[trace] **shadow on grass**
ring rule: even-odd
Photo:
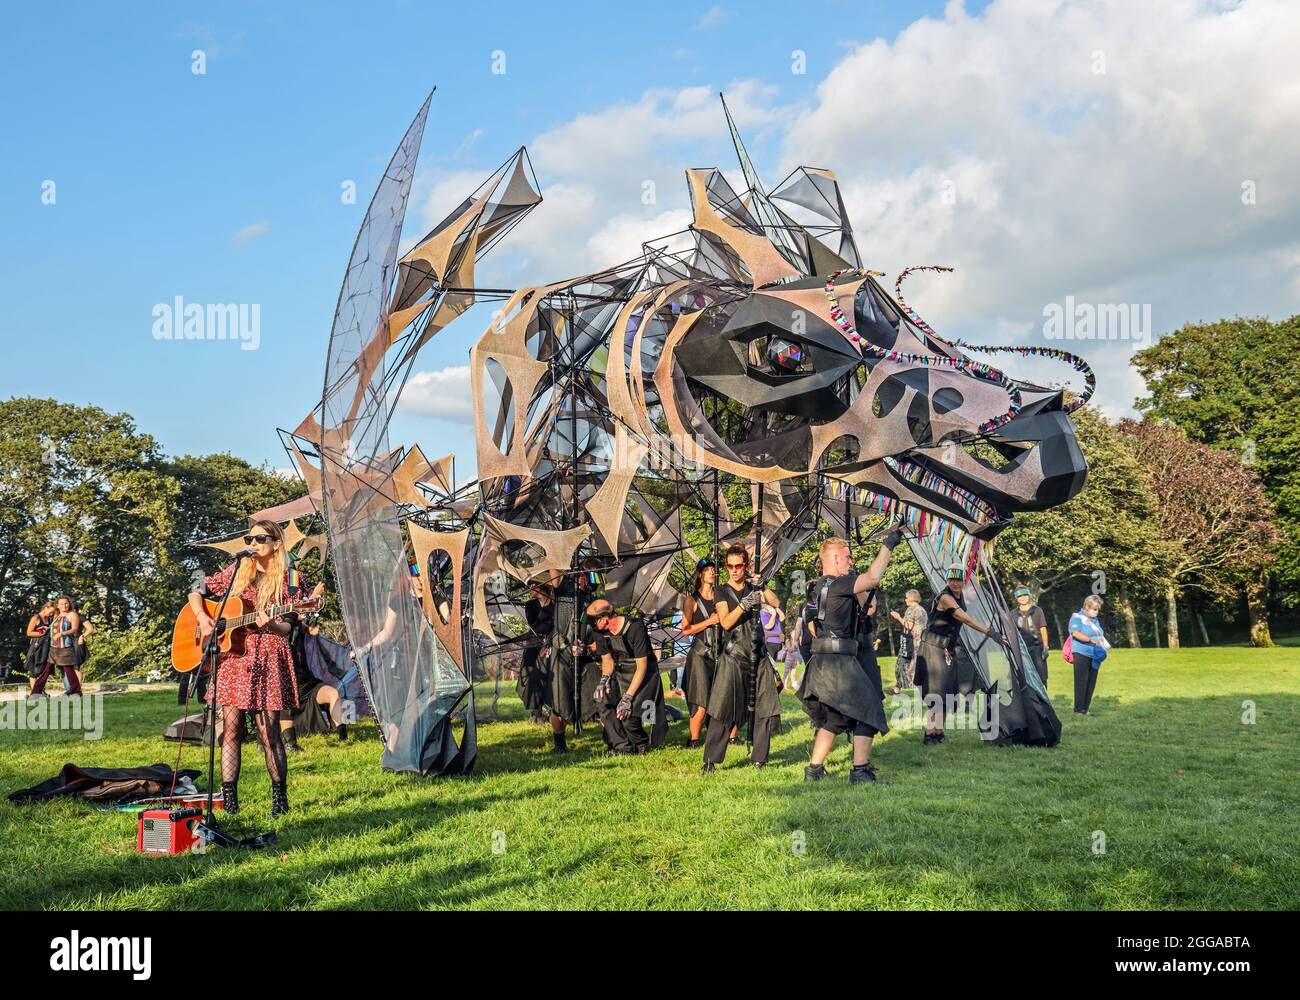
[[[1300,863],[1276,838],[1300,802],[1300,783],[1294,782],[1294,733],[1300,729],[1300,696],[1280,693],[1124,700],[1101,691],[1087,717],[1073,715],[1071,698],[1054,699],[1065,730],[1056,748],[1000,747],[982,742],[975,731],[952,732],[942,746],[922,747],[920,730],[893,731],[873,748],[873,762],[888,785],[848,785],[849,748],[837,742],[827,779],[804,785],[797,771],[777,793],[786,800],[769,833],[799,846],[792,859],[811,894],[894,907],[1007,908],[1293,908],[1300,899]],[[803,764],[807,745],[782,751],[782,762]]]
[[[359,896],[353,891],[333,903],[312,890],[322,877],[346,882],[350,876],[367,876],[381,869],[412,868],[430,856],[428,848],[414,843],[453,831],[467,816],[505,804],[512,806],[548,794],[546,787],[507,794],[481,794],[471,781],[461,783],[453,800],[429,801],[425,807],[406,801],[392,805],[356,805],[330,811],[307,800],[274,825],[260,803],[245,805],[237,817],[217,817],[222,832],[238,838],[275,828],[277,843],[259,850],[220,849],[207,856],[143,857],[121,849],[108,854],[90,844],[78,845],[73,859],[63,858],[51,869],[45,868],[25,887],[9,884],[0,891],[0,909],[55,909],[80,906],[121,893],[144,894],[150,905],[212,909],[246,909],[259,906],[328,908],[334,905],[383,908],[459,904],[476,894],[508,890],[509,884],[461,889],[462,884],[480,881],[491,866],[477,872],[461,867],[442,866],[432,879],[421,879],[419,898],[393,902],[403,892],[389,881]],[[23,819],[35,826],[89,823],[124,814],[106,814],[78,801],[24,806]],[[342,859],[334,852],[321,859],[316,848],[330,849],[341,838],[355,838]],[[385,791],[406,796],[411,790],[400,785]],[[303,872],[318,857],[321,870]],[[156,905],[153,889],[163,897]]]

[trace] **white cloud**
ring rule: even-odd
[[[640,242],[683,228],[689,203],[684,174],[686,167],[705,165],[729,166],[735,161],[715,87],[698,86],[674,90],[658,88],[645,91],[640,98],[580,115],[527,141],[528,152],[542,187],[543,201],[484,263],[490,274],[505,265],[509,274],[483,282],[515,285],[557,280],[620,263],[639,252]],[[737,81],[724,87],[734,119],[749,134],[776,128],[793,110],[776,103],[777,87],[752,81]],[[421,222],[426,231],[436,225],[489,175],[491,167],[420,177]]]
[[[854,49],[819,85],[815,102],[795,118],[784,135],[784,164],[824,164],[837,170],[866,264],[893,274],[910,264],[947,263],[959,268],[952,277],[918,277],[906,287],[912,301],[940,331],[977,341],[983,331],[1022,327],[1040,344],[1042,307],[1072,294],[1078,301],[1151,303],[1156,335],[1192,320],[1300,310],[1300,188],[1291,181],[1300,155],[1300,99],[1293,45],[1300,32],[1300,6],[1276,4],[1218,4],[1182,0],[1137,4],[1111,0],[1076,4],[997,0],[976,18],[952,2],[942,19],[919,19],[890,42],[878,40]],[[1087,357],[1098,368],[1102,409],[1123,410],[1140,387],[1127,365],[1129,343],[1058,343]],[[1254,182],[1257,204],[1242,204],[1243,183]]]
[[[470,368],[466,365],[448,367],[438,370],[413,373],[407,382],[399,402],[399,409],[405,412],[435,417],[458,422],[473,423],[474,419],[472,404]]]
[[[695,26],[696,30],[701,30],[716,26],[726,20],[729,16],[727,11],[719,5],[713,5],[699,20]]]
[[[640,257],[643,243],[652,241],[671,250],[683,250],[691,245],[689,239],[678,238],[665,244],[658,238],[685,230],[692,220],[691,213],[685,209],[673,209],[650,218],[637,215],[621,215],[611,218],[587,240],[586,251],[589,259],[613,264]]]
[[[910,264],[948,263],[958,270],[949,276],[918,275],[905,288],[910,300],[941,333],[978,342],[1043,344],[1043,308],[1050,302],[1149,303],[1156,336],[1190,321],[1236,315],[1288,315],[1300,310],[1300,188],[1292,177],[1300,156],[1300,80],[1292,50],[1300,31],[1300,5],[1215,3],[1205,0],[1047,2],[996,0],[976,17],[950,1],[943,17],[917,20],[890,41],[880,39],[849,49],[802,105],[783,103],[778,86],[754,80],[732,82],[722,89],[753,153],[768,139],[780,143],[780,170],[763,170],[769,186],[799,163],[836,170],[866,264],[893,275]],[[635,256],[642,241],[683,227],[689,207],[683,169],[714,164],[735,179],[734,159],[714,86],[647,90],[636,100],[593,109],[526,141],[546,199],[486,261],[481,283],[514,287],[585,273]],[[1109,413],[1125,412],[1142,388],[1129,366],[1130,342],[1056,342],[1090,359],[1099,374],[1098,404]],[[422,178],[423,219],[431,228],[487,176],[491,166]],[[1072,372],[992,355],[1014,374],[1055,383]],[[1256,203],[1242,202],[1246,183]]]
[[[244,227],[234,234],[231,240],[232,244],[239,245],[249,242],[265,234],[270,231],[270,224],[265,221],[260,221]]]

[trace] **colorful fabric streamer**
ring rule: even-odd
[[[1031,346],[997,345],[973,345],[962,340],[950,341],[936,333],[905,300],[901,292],[901,285],[904,279],[916,271],[931,271],[949,273],[955,269],[945,266],[914,266],[906,269],[897,276],[895,283],[895,296],[898,303],[910,320],[927,334],[944,343],[957,349],[988,353],[1014,352],[1024,356],[1039,356],[1064,361],[1084,375],[1085,385],[1083,394],[1064,406],[1065,413],[1071,413],[1085,405],[1095,392],[1096,384],[1095,372],[1083,358],[1059,349]]]
[[[909,354],[882,348],[861,337],[850,320],[840,307],[835,287],[835,280],[845,274],[863,277],[879,273],[860,269],[844,269],[827,276],[825,288],[830,307],[831,318],[861,351],[879,359],[924,366],[946,366],[997,385],[1007,392],[1011,404],[1006,412],[979,425],[978,433],[987,434],[1013,419],[1023,406],[1020,390],[1003,372],[991,366],[962,357],[952,358],[942,355]]]

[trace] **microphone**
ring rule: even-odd
[[[247,547],[234,553],[233,557],[236,561],[255,555],[254,551],[251,547]]]

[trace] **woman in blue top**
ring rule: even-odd
[[[1103,600],[1094,594],[1085,599],[1082,609],[1071,617],[1069,628],[1072,645],[1074,677],[1074,710],[1076,714],[1087,715],[1095,688],[1098,671],[1109,650],[1109,643],[1106,639],[1098,618]]]

